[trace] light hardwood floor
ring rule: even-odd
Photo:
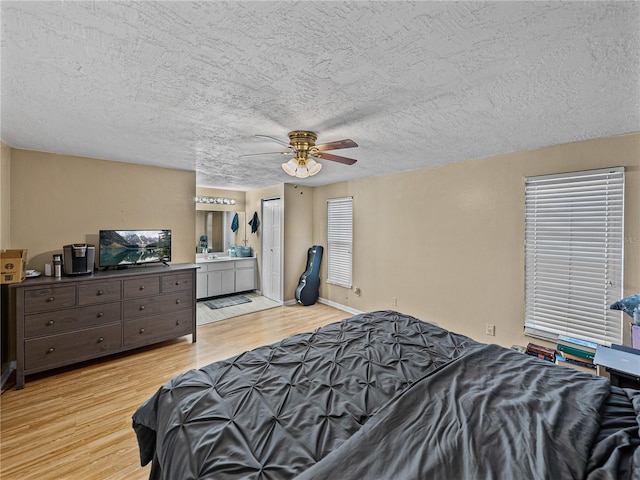
[[[311,331],[321,326],[350,317],[349,313],[319,303],[306,307],[297,305],[274,308],[197,327],[199,340],[194,344],[189,336],[155,346],[45,374],[28,377],[25,389],[18,391],[13,387],[0,396],[0,476],[2,480],[52,479],[105,480],[140,480],[148,478],[150,466],[140,467],[136,439],[131,424],[131,417],[135,410],[165,382],[188,369],[196,368],[287,337],[295,333]]]

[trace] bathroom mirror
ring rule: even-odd
[[[245,245],[246,231],[245,212],[223,211],[214,211],[196,210],[196,230],[195,234],[197,252],[200,252],[200,237],[206,234],[208,241],[208,251],[216,253],[227,251],[229,245]],[[235,215],[238,215],[238,230],[234,233],[231,228]]]

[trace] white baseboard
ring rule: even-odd
[[[320,303],[342,310],[353,315],[359,314],[363,312],[341,304],[319,297],[317,301]],[[298,302],[294,299],[290,300],[284,301],[284,306],[295,306]]]
[[[344,311],[352,314],[353,315],[359,314],[364,312],[360,311],[344,305],[328,300],[323,298],[319,298],[318,300],[319,302],[327,305]]]

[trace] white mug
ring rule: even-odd
[[[52,265],[48,263],[46,263],[45,266],[45,276],[52,276]]]

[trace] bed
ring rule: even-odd
[[[612,387],[607,379],[559,366],[495,345],[484,344],[392,310],[361,314],[182,374],[165,384],[132,415],[142,466],[152,462],[150,479],[297,479],[501,479],[640,479],[640,391]]]

